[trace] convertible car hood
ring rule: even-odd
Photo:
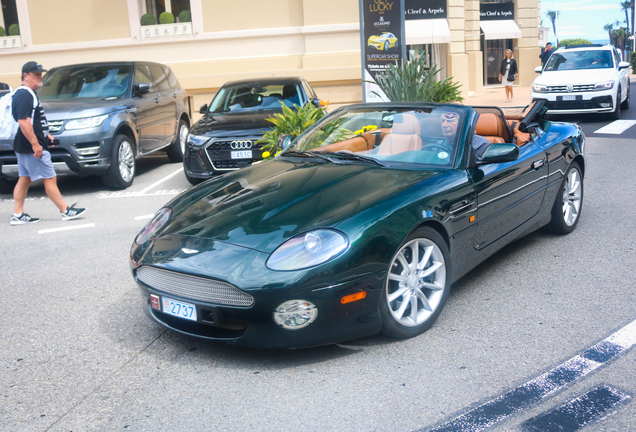
[[[73,99],[52,99],[41,101],[46,116],[49,121],[63,120],[88,117],[106,114],[115,111],[126,109],[126,101],[130,101],[130,99],[124,99],[106,100],[102,98],[77,98]]]
[[[243,135],[262,135],[264,131],[268,130],[274,125],[266,120],[280,111],[252,111],[250,112],[235,114],[207,114],[201,119],[191,128],[190,133],[194,135],[211,136],[215,137],[227,135],[236,136],[238,130]]]
[[[169,204],[174,209],[173,218],[161,235],[174,234],[198,237],[225,242],[269,253],[289,238],[315,228],[336,226],[344,220],[426,179],[439,175],[443,171],[411,170],[400,170],[357,164],[331,164],[311,159],[304,161],[276,160],[261,164],[226,175],[198,186],[178,197]]]

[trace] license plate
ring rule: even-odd
[[[250,150],[246,150],[244,151],[232,151],[231,154],[231,158],[234,159],[251,159],[252,157],[252,151]]]
[[[564,101],[572,101],[576,100],[576,95],[564,95],[563,98]]]
[[[193,321],[197,321],[197,316],[196,309],[195,305],[190,304],[177,301],[166,297],[162,297],[162,304],[164,313],[182,318]]]

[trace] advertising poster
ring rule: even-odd
[[[404,0],[360,0],[363,80],[363,102],[377,102],[388,101],[388,99],[376,84],[376,76],[384,71],[389,64],[402,64],[405,50],[404,23]],[[374,91],[380,95],[375,95]]]

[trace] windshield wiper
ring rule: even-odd
[[[322,151],[315,152],[313,153],[327,154],[332,156],[336,156],[351,160],[356,160],[374,164],[380,166],[387,166],[387,165],[371,157],[360,155],[355,153],[340,151],[334,153]]]

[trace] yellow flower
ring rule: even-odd
[[[262,157],[265,158],[269,157],[271,155],[269,151],[266,151],[262,153]]]
[[[329,103],[329,98],[326,102],[322,100],[320,100],[320,104],[324,107],[326,107],[324,108],[328,107]]]

